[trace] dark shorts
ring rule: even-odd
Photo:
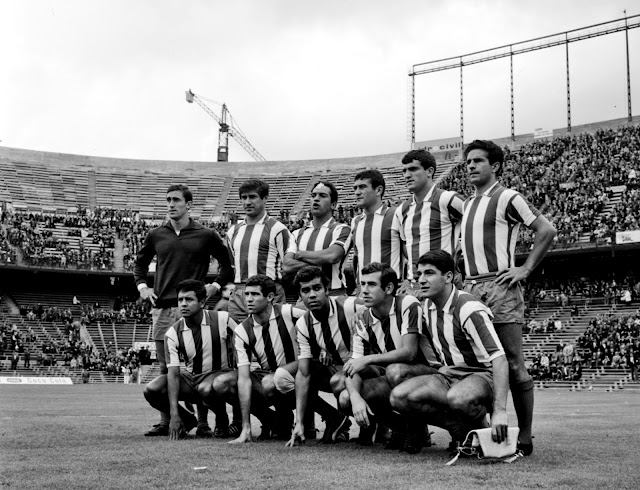
[[[489,280],[475,281],[467,279],[464,285],[464,291],[472,294],[478,298],[481,302],[490,308],[494,316],[493,321],[494,324],[503,323],[524,323],[524,308],[525,310],[524,298],[521,284],[519,283],[512,287],[508,287],[507,284],[500,285],[495,282],[495,277]]]
[[[223,370],[209,371],[204,373],[198,374],[194,374],[184,369],[180,369],[180,381],[182,386],[183,382],[192,392],[197,394],[198,385],[202,383],[207,377],[213,374],[220,374],[225,373],[231,370]]]
[[[451,389],[454,385],[467,378],[472,376],[483,380],[489,387],[493,394],[493,376],[490,370],[468,367],[455,367],[443,366],[438,371],[438,373],[431,375],[436,377],[447,390]]]

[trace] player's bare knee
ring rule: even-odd
[[[408,393],[401,387],[396,387],[391,391],[390,400],[391,407],[395,410],[402,412],[406,412],[408,408]]]
[[[467,394],[459,390],[450,390],[447,394],[447,400],[448,404],[452,410],[470,415],[471,410],[471,406],[474,402]]]
[[[340,393],[345,390],[345,376],[341,373],[336,373],[331,377],[330,381],[330,385],[332,392],[338,397]]]
[[[395,363],[390,365],[386,368],[386,376],[387,380],[392,388],[398,385],[406,379],[407,370],[406,365],[399,363]]]
[[[217,395],[226,399],[234,395],[235,391],[233,388],[233,378],[230,376],[222,374],[214,379],[212,386],[213,390]]]
[[[265,397],[269,398],[274,395],[276,391],[276,387],[274,382],[274,378],[271,376],[266,376],[261,380],[261,384],[263,392],[265,396]]]
[[[338,406],[341,411],[349,413],[351,411],[351,407],[350,398],[348,391],[346,389],[341,391],[338,397]]]
[[[213,389],[212,384],[208,384],[202,383],[204,384],[200,384],[197,388],[197,391],[200,398],[201,399],[206,402],[206,401],[210,399],[214,394],[215,393]]]

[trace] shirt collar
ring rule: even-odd
[[[330,318],[334,316],[335,312],[335,300],[333,297],[329,297],[330,310],[329,313],[328,318]],[[319,321],[316,316],[310,311],[309,311],[314,323],[320,323],[320,319]]]
[[[203,311],[203,317],[200,325],[201,327],[209,325],[208,320],[208,316],[204,310]],[[183,322],[182,323],[183,328],[182,329],[183,331],[187,330],[191,330],[186,321],[186,319],[182,318]]]
[[[429,202],[431,201],[436,188],[436,186],[434,183],[423,199],[422,202]],[[415,193],[412,197],[413,203],[414,204],[416,204]]]
[[[448,313],[456,306],[458,299],[459,294],[458,289],[454,286],[450,295],[448,299],[443,308],[443,311]],[[434,302],[430,300],[426,300],[428,301],[428,307],[430,311],[437,310],[437,308]]]
[[[496,181],[493,185],[481,194],[482,195],[487,197],[491,197],[498,189],[500,187],[501,187],[498,181]],[[478,197],[477,191],[475,191],[473,197]]]
[[[329,216],[331,217],[323,223],[320,227],[321,228],[329,228],[334,224],[335,220],[333,216]],[[313,223],[313,221],[312,221],[305,227],[308,228],[314,228]]]
[[[374,324],[383,322],[382,321],[382,320],[377,318],[374,313],[372,308],[369,311]],[[391,317],[393,313],[391,313],[395,311],[395,306],[396,298],[394,297],[389,311],[389,315],[387,318]]]
[[[276,319],[279,315],[277,314],[276,309],[272,304],[271,306],[272,310],[269,319],[269,325],[276,320]],[[263,327],[263,325],[256,321],[254,317],[251,315],[250,317],[253,323],[254,327]]]

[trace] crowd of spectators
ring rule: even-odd
[[[534,380],[543,381],[549,380],[556,381],[580,381],[582,377],[582,372],[583,360],[572,343],[565,343],[561,341],[553,350],[542,351],[537,353],[531,360],[528,370]]]
[[[503,174],[500,178],[502,184],[520,191],[553,222],[558,231],[555,246],[569,246],[583,239],[598,243],[609,243],[614,240],[616,231],[639,229],[637,212],[640,208],[638,185],[638,174],[640,170],[640,125],[610,129],[601,129],[592,134],[586,133],[556,137],[550,140],[535,141],[523,145],[515,151],[506,150]],[[472,195],[473,190],[467,181],[464,161],[454,169],[441,183],[442,188],[455,190],[464,196]],[[622,200],[611,214],[603,213],[612,193],[611,187],[622,186]],[[526,230],[520,237],[520,250],[531,248],[533,235]]]
[[[586,330],[578,339],[578,345],[581,350],[584,362],[594,368],[605,367],[630,369],[634,380],[637,380],[637,366],[640,353],[640,314],[626,316],[606,315],[599,315],[590,322]]]

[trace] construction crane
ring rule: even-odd
[[[248,153],[257,161],[267,161],[247,139],[238,126],[231,115],[225,103],[221,103],[205,98],[194,93],[190,89],[185,92],[187,102],[190,103],[196,102],[204,111],[217,121],[220,127],[219,131],[218,162],[228,162],[228,139],[231,135],[244,150]],[[221,106],[221,113],[219,117],[204,101],[219,105]]]

